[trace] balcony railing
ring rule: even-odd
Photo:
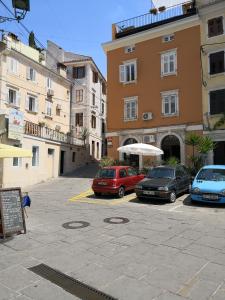
[[[24,134],[30,135],[32,136],[39,137],[44,139],[67,144],[83,146],[83,141],[68,134],[63,133],[49,128],[48,127],[44,127],[34,123],[27,121],[25,121]]]
[[[177,5],[165,8],[166,7],[162,7],[158,9],[153,9],[151,14],[149,13],[129,19],[114,24],[116,32],[116,38],[124,36],[143,30],[159,25],[163,23],[167,23],[174,20],[191,15],[196,14],[196,9],[194,1],[188,1]]]

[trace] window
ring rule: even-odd
[[[73,67],[73,78],[77,79],[84,78],[85,76],[85,66],[81,66],[83,67]]]
[[[125,63],[122,65],[120,65],[120,82],[126,83],[130,82],[134,82],[137,78],[137,66],[136,61],[132,61],[134,62],[129,62]]]
[[[93,77],[93,81],[94,83],[98,83],[98,73],[94,71],[92,71]]]
[[[137,97],[133,97],[135,98],[126,98],[124,104],[124,119],[127,120],[136,120],[137,118]]]
[[[76,152],[72,152],[72,162],[75,162],[76,154]]]
[[[78,126],[83,127],[83,113],[76,113],[75,118],[75,126]]]
[[[81,90],[76,90],[75,94],[76,92],[76,102],[83,102],[83,89],[79,89]]]
[[[28,95],[26,99],[26,110],[30,112],[38,113],[38,100],[35,96],[31,95]]]
[[[137,176],[137,173],[135,169],[131,168],[129,168],[128,171],[128,176]]]
[[[8,92],[7,96],[8,98],[7,100],[8,104],[13,105],[17,107],[21,106],[20,105],[20,95],[18,91],[18,90],[10,88],[9,87]]]
[[[95,95],[96,94],[92,93],[92,105],[95,106]]]
[[[119,177],[122,178],[127,177],[127,174],[125,169],[121,169],[120,171],[119,169]]]
[[[165,115],[169,116],[170,115],[174,115],[178,114],[178,93],[176,92],[173,92],[169,93],[162,93],[162,114]]]
[[[52,102],[47,100],[46,101],[46,115],[50,117],[52,116]]]
[[[17,157],[14,157],[13,160],[13,166],[16,167],[20,167],[22,163],[22,159]],[[22,146],[16,145],[13,146],[16,147],[20,147]]]
[[[92,115],[91,118],[91,127],[95,129],[96,127],[96,116]]]
[[[106,86],[105,82],[102,82],[102,94],[105,95],[106,95]]]
[[[27,78],[28,80],[35,81],[36,79],[36,71],[32,68],[28,67],[27,70]]]
[[[17,74],[18,72],[18,65],[19,65],[18,61],[14,58],[10,57],[12,58],[9,58],[9,71],[12,73]]]
[[[223,22],[223,17],[221,16],[219,17],[208,20],[208,36],[209,38],[212,37],[220,35],[224,33]]]
[[[52,82],[51,78],[48,77],[47,80],[47,88],[50,89],[52,88]]]
[[[222,90],[211,91],[210,94],[210,113],[211,115],[224,113],[225,111],[225,89],[220,89]]]
[[[171,51],[161,54],[161,75],[164,76],[169,75],[176,74],[177,68],[177,56],[176,51]]]
[[[101,113],[104,114],[104,103],[102,101]]]
[[[102,120],[102,134],[106,133],[105,132],[105,124]]]
[[[38,166],[39,164],[39,147],[37,146],[33,146],[32,149],[32,155],[33,153],[32,160],[32,166]]]
[[[213,74],[221,73],[225,72],[224,64],[224,60],[225,54],[224,56],[224,51],[220,51],[209,55],[210,71],[211,76]]]

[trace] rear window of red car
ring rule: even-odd
[[[112,179],[116,177],[116,170],[114,169],[103,169],[99,170],[99,171],[96,176],[96,178],[107,178]]]

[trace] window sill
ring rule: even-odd
[[[161,74],[161,78],[167,77],[170,76],[177,76],[177,72],[175,72],[171,73]]]
[[[124,122],[128,122],[137,121],[139,119],[137,118],[133,119],[124,119]]]
[[[218,118],[219,116],[219,118],[223,116],[224,114],[222,111],[221,113],[213,114],[211,114],[207,115],[211,118]]]
[[[44,118],[51,120],[54,118],[51,116],[45,115]]]
[[[161,116],[162,118],[175,117],[179,117],[179,113],[175,113],[177,114],[162,114]]]
[[[6,103],[6,106],[9,107],[16,108],[20,108],[20,106],[12,103]]]
[[[31,114],[36,115],[39,113],[37,112],[31,111],[26,109],[26,113],[27,112]]]
[[[133,80],[135,81],[131,81],[123,82],[123,85],[136,84],[137,82],[137,80]]]
[[[211,73],[208,74],[209,78],[213,78],[221,76],[224,76],[225,74],[225,72],[219,72],[221,73],[209,74]]]

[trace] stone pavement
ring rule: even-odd
[[[0,240],[0,300],[4,299],[8,300],[13,299],[57,300],[78,299],[57,286],[28,270],[29,267],[43,263],[75,278],[121,300],[180,300],[184,299],[201,300],[209,299],[218,300],[225,300],[225,207],[190,205],[186,194],[173,204],[161,203],[139,203],[135,200],[121,202],[114,205],[105,205],[101,203],[72,202],[68,200],[76,195],[89,189],[91,184],[91,178],[80,178],[79,173],[73,176],[62,178],[35,186],[30,192],[32,200],[32,206],[28,211],[27,226],[28,234],[14,236],[4,241]],[[65,229],[62,224],[74,221],[84,221],[91,224],[87,227],[76,229]],[[130,222],[123,224],[111,224],[105,223],[104,218],[122,217],[128,218]],[[112,200],[106,198],[106,203]],[[118,222],[117,218],[112,220]]]

